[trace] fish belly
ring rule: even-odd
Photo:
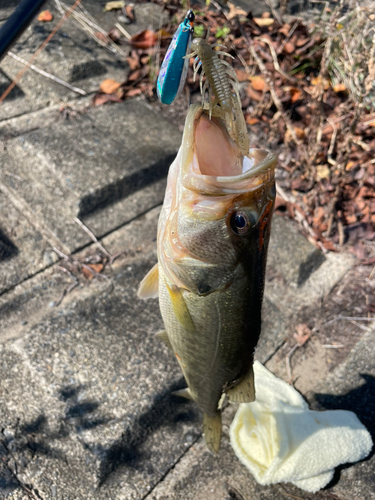
[[[259,337],[260,329],[260,311],[255,310],[252,306],[251,294],[248,285],[244,279],[236,281],[224,291],[213,292],[206,296],[200,296],[185,290],[180,291],[191,321],[186,321],[177,310],[170,293],[171,284],[161,271],[159,278],[159,303],[166,330],[175,355],[180,365],[190,390],[192,398],[203,412],[210,416],[217,414],[218,404],[224,390],[237,380],[244,376],[251,368],[253,360],[253,352]]]

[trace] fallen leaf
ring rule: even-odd
[[[120,40],[122,36],[121,32],[116,28],[112,28],[108,33],[108,37],[113,41],[116,43],[118,43]]]
[[[329,179],[330,177],[330,170],[328,166],[326,165],[317,165],[316,170],[318,179]]]
[[[333,86],[333,88],[334,92],[338,93],[339,92],[347,92],[347,89],[344,84],[340,83]]]
[[[154,46],[157,42],[158,38],[157,34],[152,30],[145,30],[133,36],[132,36],[129,42],[131,45],[137,48],[143,49],[147,49]]]
[[[133,97],[141,94],[142,93],[141,89],[137,88],[133,88],[129,90],[125,93],[126,98],[127,97]]]
[[[330,88],[330,83],[328,79],[323,78],[323,80],[319,75],[316,77],[311,78],[311,84],[315,86],[323,84],[323,86],[324,90],[328,90],[329,86]]]
[[[91,279],[94,277],[95,273],[100,273],[103,269],[104,268],[103,264],[99,263],[97,264],[88,264],[88,269],[87,267],[83,267],[82,270],[82,272],[86,279]],[[92,273],[90,270],[91,268],[93,271]]]
[[[108,43],[108,37],[104,34],[101,32],[95,32],[94,34],[95,38],[104,43]]]
[[[255,90],[249,85],[248,85],[246,89],[246,92],[247,96],[254,100],[258,102],[261,101],[262,97],[262,93],[259,92]]]
[[[104,8],[103,11],[104,12],[108,11],[122,9],[124,6],[125,8],[125,1],[123,0],[114,0],[116,1],[111,1],[106,3]]]
[[[127,61],[129,65],[131,71],[133,71],[139,68],[140,68],[140,60],[138,55],[136,51],[134,49],[131,53],[131,56],[127,57]]]
[[[241,82],[247,81],[249,77],[249,74],[245,71],[247,70],[241,69],[235,69],[235,71],[238,81]]]
[[[292,26],[288,24],[284,24],[278,31],[286,37],[287,37],[290,31],[291,27]]]
[[[53,20],[53,16],[49,10],[47,10],[40,12],[40,14],[38,16],[38,21],[45,22],[49,22]]]
[[[252,117],[249,115],[246,119],[246,123],[250,125],[253,125],[259,123],[259,119],[258,119],[254,117]]]
[[[310,39],[308,38],[299,38],[301,39],[297,39],[296,44],[297,47],[301,47],[310,41]]]
[[[295,47],[293,43],[289,42],[287,42],[284,47],[283,50],[285,52],[289,54],[291,54],[295,52]]]
[[[229,2],[228,1],[229,12],[227,15],[228,20],[230,20],[238,16],[242,16],[246,17],[247,16],[247,12],[246,12],[242,9],[234,5],[233,3]]]
[[[132,22],[136,21],[135,20],[134,12],[134,8],[133,4],[129,4],[125,5],[125,10],[127,18]]]
[[[294,337],[297,341],[300,346],[303,346],[311,336],[312,335],[312,331],[311,330],[307,325],[308,324],[299,324],[295,326],[296,332],[294,335]]]
[[[100,91],[104,93],[105,94],[113,94],[121,85],[122,84],[116,81],[117,80],[109,79],[105,79],[100,85]]]
[[[305,133],[303,129],[299,127],[293,127],[295,133],[297,137],[297,139],[302,140],[305,138]],[[292,134],[289,129],[288,129],[285,134],[285,141],[288,142],[294,140]]]
[[[256,24],[260,27],[267,27],[273,25],[275,21],[271,18],[256,18],[254,17],[253,19]]]
[[[268,90],[268,87],[266,90],[266,83],[263,77],[259,75],[257,76],[253,76],[249,77],[252,86],[254,90],[261,91],[263,92],[264,91]]]
[[[93,99],[93,105],[96,106],[100,106],[107,103],[108,102],[122,102],[121,98],[114,94],[96,94]]]

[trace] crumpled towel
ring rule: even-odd
[[[353,412],[341,410],[325,411],[311,411],[301,395],[291,386],[275,376],[260,363],[256,361],[254,365],[256,401],[252,403],[241,404],[230,427],[230,440],[235,453],[242,463],[251,471],[257,482],[263,485],[282,482],[290,482],[307,491],[314,493],[329,483],[334,475],[334,468],[340,464],[359,461],[369,454],[373,445],[370,434]]]

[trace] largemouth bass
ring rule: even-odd
[[[177,156],[170,168],[165,198],[158,225],[158,239],[157,244],[158,262],[145,277],[140,286],[139,297],[145,299],[158,296],[165,330],[157,334],[168,346],[177,359],[189,387],[179,394],[194,400],[204,414],[203,425],[206,443],[211,452],[218,452],[221,436],[221,403],[225,394],[233,402],[252,402],[255,398],[253,367],[253,355],[261,330],[261,313],[267,252],[275,195],[274,168],[277,160],[274,156],[260,149],[251,149],[240,165],[238,161],[238,147],[230,138],[224,122],[219,118],[209,119],[200,105],[192,105],[187,116],[182,143]]]

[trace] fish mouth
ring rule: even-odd
[[[214,195],[223,194],[247,192],[252,189],[252,183],[256,188],[273,177],[276,164],[276,157],[267,151],[256,148],[251,148],[246,156],[241,155],[238,147],[231,139],[224,123],[220,118],[209,118],[200,105],[196,104],[190,107],[186,120],[182,145],[182,157],[183,183],[186,188]]]

